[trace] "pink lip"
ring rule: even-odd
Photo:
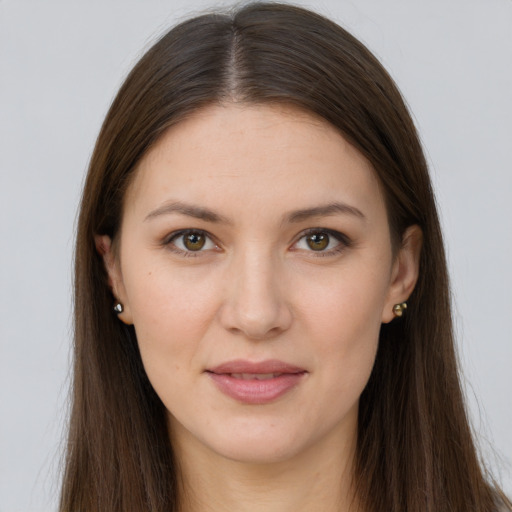
[[[302,368],[276,360],[269,360],[261,362],[253,362],[241,360],[234,360],[219,365],[206,371],[221,392],[238,401],[248,404],[265,404],[275,400],[297,386],[307,372]],[[255,378],[243,379],[232,374],[279,374],[273,377],[262,380]]]

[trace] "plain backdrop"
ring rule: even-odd
[[[139,55],[170,25],[213,4],[198,0],[56,1],[0,0],[0,337],[0,512],[56,510],[59,483],[58,473],[66,411],[70,353],[73,229],[82,180],[100,124],[120,83]],[[362,39],[390,71],[411,107],[429,159],[444,229],[452,278],[458,342],[470,410],[483,453],[508,492],[512,494],[512,339],[511,330],[512,304],[512,0],[313,0],[296,2],[330,16]]]

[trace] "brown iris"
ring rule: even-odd
[[[307,236],[306,241],[308,245],[311,249],[315,251],[319,251],[323,250],[328,246],[329,242],[329,235],[325,233],[315,233]]]
[[[193,251],[198,251],[202,249],[205,244],[206,238],[204,234],[198,233],[189,233],[183,236],[183,241],[184,245],[188,250]]]

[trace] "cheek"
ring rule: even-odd
[[[342,392],[344,396],[350,395],[356,397],[362,392],[372,369],[378,345],[382,312],[387,293],[388,277],[384,267],[380,268],[366,264],[358,268],[352,267],[346,272],[342,269],[337,273],[332,273],[329,280],[325,280],[315,293],[303,294],[302,310],[307,322],[307,330],[311,339],[315,340],[315,348],[313,355],[316,366],[326,368],[325,379],[330,381],[329,389],[335,394]]]
[[[186,273],[177,271],[165,263],[146,268],[139,264],[136,272],[130,272],[129,261],[126,261],[127,268],[125,284],[142,359],[150,380],[169,379],[169,367],[175,372],[195,365],[194,356],[216,312],[214,288],[205,286],[201,279],[189,279]],[[135,259],[134,264],[141,260]]]
[[[297,295],[297,302],[301,304],[301,312],[310,322],[315,324],[319,330],[324,330],[329,334],[325,337],[331,339],[337,335],[343,338],[358,338],[357,333],[362,334],[367,331],[378,332],[380,328],[382,312],[386,299],[389,286],[389,273],[385,264],[380,266],[375,262],[364,261],[356,265],[347,265],[336,270],[332,270],[324,275],[317,274],[315,279],[303,279]]]
[[[169,263],[165,258],[143,256],[126,262],[125,285],[129,302],[134,318],[134,324],[145,325],[152,330],[158,331],[160,326],[167,328],[171,324],[177,329],[198,329],[209,315],[213,305],[212,300],[215,294],[206,277],[185,271]],[[194,322],[187,321],[190,318],[196,318]]]

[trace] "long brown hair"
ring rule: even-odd
[[[102,260],[95,250],[94,235],[106,234],[115,240],[120,225],[124,194],[140,159],[168,128],[208,104],[234,102],[253,104],[285,103],[313,113],[335,126],[372,164],[385,192],[392,236],[398,244],[406,227],[417,223],[424,233],[419,278],[404,319],[382,326],[379,349],[371,377],[360,399],[358,443],[355,475],[358,497],[366,510],[375,512],[494,511],[499,503],[511,504],[488,483],[477,456],[461,392],[452,332],[449,287],[442,237],[425,159],[412,121],[397,87],[378,61],[359,41],[333,22],[307,10],[283,4],[253,3],[228,14],[208,14],[186,21],[169,31],[144,55],[127,78],[109,110],[96,143],[82,197],[75,254],[75,350],[73,392],[65,470],[60,511],[176,511],[178,506],[178,473],[168,435],[164,406],[150,385],[141,361],[134,330],[118,321],[112,311],[113,300]]]

